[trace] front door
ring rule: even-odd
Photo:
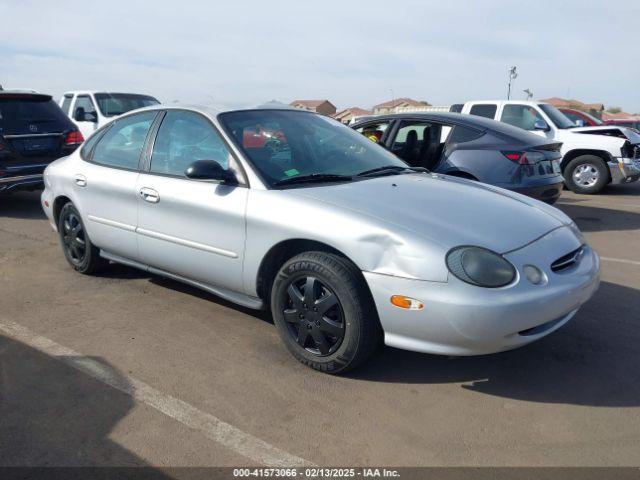
[[[165,115],[155,140],[148,171],[141,173],[137,186],[139,207],[138,234],[140,258],[143,263],[196,281],[242,292],[242,267],[245,238],[245,214],[248,190],[224,141],[210,121],[198,113],[179,110],[169,110]],[[241,185],[224,185],[217,183],[188,179],[184,173],[188,166],[198,160],[214,160],[225,168],[234,172],[239,179]]]
[[[72,113],[71,117],[85,139],[88,137],[97,129],[98,123],[98,115],[97,110],[93,101],[89,95],[78,95],[72,108]]]
[[[76,196],[79,200],[79,207],[84,219],[87,230],[94,244],[110,252],[133,260],[137,259],[137,240],[135,232],[138,210],[138,197],[136,189],[139,173],[139,162],[146,138],[158,112],[146,112],[126,117],[117,121],[98,141],[88,154],[87,161],[79,163],[73,179]]]

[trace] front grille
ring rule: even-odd
[[[572,267],[578,263],[581,257],[584,252],[584,246],[582,246],[577,249],[561,257],[554,261],[551,265],[551,270],[556,273],[566,270]]]

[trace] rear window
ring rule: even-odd
[[[48,95],[0,95],[0,134],[24,134],[57,133],[73,128],[71,122],[58,105]]]
[[[103,116],[110,117],[121,115],[132,110],[145,107],[160,104],[158,100],[151,96],[136,94],[108,93],[96,93],[94,96],[98,105],[98,107]]]

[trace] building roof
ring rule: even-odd
[[[322,100],[294,100],[289,104],[293,106],[297,105],[301,105],[307,108],[316,108],[321,105],[325,103],[331,103],[330,101],[325,99],[320,99]]]
[[[613,113],[604,111],[602,115],[602,120],[640,120],[640,114],[632,114],[627,112],[621,111],[617,113]]]
[[[334,114],[333,117],[336,118],[342,117],[350,114],[354,116],[371,115],[372,113],[371,111],[367,110],[357,107],[352,107],[350,108],[344,109]]]
[[[401,105],[406,103],[411,106],[415,106],[424,105],[424,103],[419,101],[414,100],[410,98],[402,97],[378,104],[373,107],[373,109],[380,108],[393,108]]]
[[[586,103],[573,99],[565,99],[558,97],[552,97],[550,98],[541,100],[542,102],[550,104],[557,107],[562,107],[566,108],[577,107],[581,109],[590,110],[604,110],[604,105],[601,103]]]

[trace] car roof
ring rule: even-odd
[[[547,139],[506,123],[475,115],[445,112],[409,112],[405,113],[382,115],[352,124],[350,128],[357,128],[361,125],[380,120],[391,120],[395,119],[437,121],[444,123],[455,124],[485,131],[490,130],[497,133],[528,144],[538,145],[552,143]]]
[[[116,94],[135,95],[152,96],[151,94],[135,92],[112,91],[110,90],[75,90],[73,91],[67,91],[63,93],[63,95],[86,94],[102,94],[100,93],[109,94]]]

